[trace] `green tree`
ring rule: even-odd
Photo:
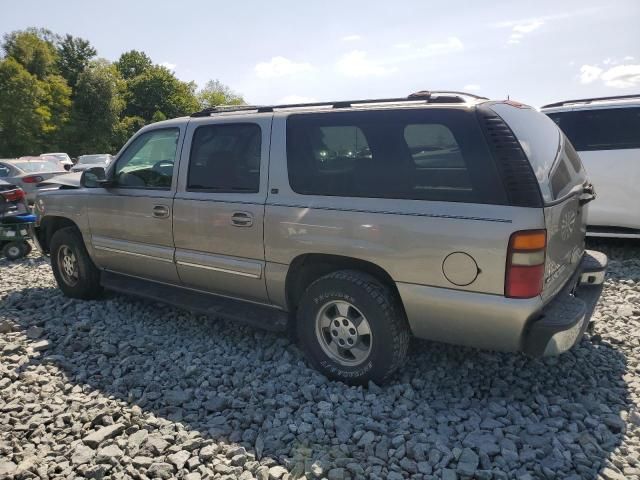
[[[43,143],[42,133],[47,113],[41,106],[42,89],[37,79],[32,75],[14,58],[8,58],[0,62],[0,157],[12,157],[39,153]]]
[[[146,70],[152,67],[153,64],[151,59],[143,52],[132,50],[122,54],[115,63],[116,67],[124,79],[130,79],[142,74]]]
[[[67,137],[67,149],[74,154],[111,152],[116,134],[120,114],[124,107],[124,103],[120,93],[123,88],[123,81],[116,67],[104,59],[93,62],[78,75],[76,90]]]
[[[243,105],[246,103],[242,96],[234,91],[229,87],[225,85],[216,79],[208,81],[204,88],[198,92],[197,97],[201,108],[213,107],[217,105]]]
[[[75,89],[79,75],[89,64],[90,60],[96,56],[97,52],[87,40],[67,34],[57,45],[57,64],[60,74],[64,77],[71,88]]]
[[[144,72],[128,81],[126,115],[142,117],[145,121],[149,122],[159,118],[173,118],[192,113],[198,109],[198,101],[195,95],[195,84],[183,82],[178,79],[165,67],[155,65],[144,70]]]
[[[113,147],[111,151],[114,153],[120,149],[134,133],[146,125],[146,121],[142,118],[137,116],[126,116],[118,122],[115,128],[113,140]]]
[[[47,75],[55,72],[55,66],[57,57],[56,50],[52,41],[46,38],[53,38],[53,34],[46,30],[29,29],[24,31],[15,31],[4,36],[4,40],[2,48],[6,57],[10,57],[14,59],[19,63],[30,73],[41,79]]]

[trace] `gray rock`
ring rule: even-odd
[[[92,448],[97,448],[100,444],[106,440],[114,437],[120,434],[126,427],[122,424],[116,424],[100,428],[99,430],[93,432],[86,436],[83,440],[84,444]]]
[[[132,465],[137,468],[149,468],[153,463],[153,458],[144,456],[135,456],[131,461]]]
[[[92,460],[96,452],[91,447],[81,444],[79,444],[75,449],[71,457],[71,462],[75,465],[80,465],[88,463]]]
[[[282,479],[284,475],[288,473],[287,469],[281,466],[274,466],[268,469],[268,479],[271,480],[277,480]]]
[[[45,330],[41,327],[37,326],[32,326],[27,329],[26,334],[27,338],[32,339],[32,340],[37,339],[41,337],[44,331]]]
[[[163,462],[159,462],[155,463],[152,463],[147,471],[147,475],[151,477],[157,477],[163,479],[171,479],[174,475],[174,468],[171,464]]]
[[[14,462],[5,460],[0,460],[0,476],[4,477],[5,476],[9,476],[13,474],[14,474],[18,467]]]
[[[446,468],[442,470],[442,477],[441,475],[442,480],[457,480],[458,478],[456,471],[451,469],[446,469]]]
[[[474,451],[469,448],[464,448],[461,453],[458,462],[456,470],[458,474],[470,477],[474,475],[478,467],[479,463],[479,457]]]
[[[175,465],[178,470],[181,470],[191,455],[188,451],[183,450],[167,456],[167,460],[172,464]]]
[[[334,468],[329,470],[328,475],[328,480],[344,480],[345,478],[345,472],[343,468]]]
[[[38,352],[43,351],[49,349],[50,344],[48,340],[42,340],[32,344],[31,346],[33,350]]]
[[[336,433],[336,437],[340,443],[346,443],[350,440],[353,433],[353,425],[349,422],[342,419],[337,419],[335,427]]]
[[[96,463],[103,463],[116,464],[123,455],[122,451],[117,445],[113,444],[99,449],[95,457]]]

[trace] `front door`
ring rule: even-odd
[[[88,197],[87,211],[91,230],[91,242],[97,264],[102,268],[147,279],[178,284],[179,280],[174,261],[174,249],[172,225],[173,198],[177,181],[177,170],[174,166],[185,127],[180,127],[145,130],[132,139],[112,167],[114,186],[93,192]]]
[[[230,118],[211,118],[193,119],[189,124],[182,154],[178,187],[174,202],[174,215],[173,222],[177,269],[183,285],[199,290],[266,303],[268,299],[264,275],[263,221],[266,195],[271,116],[244,122]]]

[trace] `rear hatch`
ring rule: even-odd
[[[547,243],[544,282],[541,297],[546,301],[552,298],[566,283],[572,276],[580,262],[584,249],[584,240],[586,232],[586,203],[592,199],[585,171],[578,155],[569,141],[554,123],[545,115],[530,107],[513,105],[508,103],[496,103],[491,107],[509,126],[517,138],[532,168],[539,185],[542,198],[545,223],[547,231]]]

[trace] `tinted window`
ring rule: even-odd
[[[0,178],[4,178],[9,176],[11,172],[11,170],[6,166],[2,164],[0,164]]]
[[[287,148],[289,179],[293,190],[302,194],[379,198],[397,198],[485,203],[505,203],[504,191],[499,184],[495,169],[473,112],[458,110],[424,110],[345,112],[291,115],[287,122]]]
[[[239,192],[259,192],[261,145],[261,128],[255,124],[223,124],[202,126],[195,130],[191,148],[187,190],[194,191]]]
[[[617,108],[613,109],[600,109],[551,113],[547,114],[556,122],[569,138],[577,151],[621,149],[640,148],[640,108]]]
[[[115,173],[115,181],[119,187],[137,188],[170,189],[172,180],[179,133],[179,129],[164,129],[146,132],[137,137],[127,148],[118,160]]]

